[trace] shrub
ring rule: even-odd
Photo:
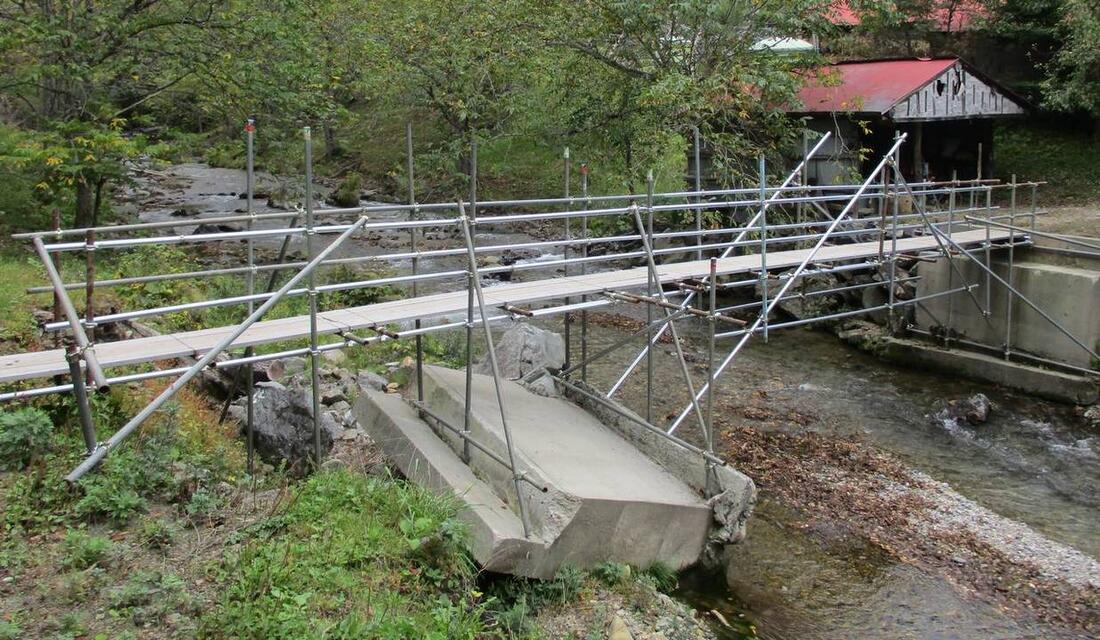
[[[613,587],[622,584],[628,580],[631,576],[632,571],[629,565],[613,562],[605,562],[594,567],[591,572],[593,576],[608,586]]]
[[[37,455],[48,446],[53,427],[52,423],[45,413],[37,409],[20,409],[15,411],[0,413],[0,468],[7,470],[18,470],[23,468]]]
[[[107,559],[114,545],[108,538],[92,535],[80,530],[68,530],[62,544],[65,567],[81,570],[98,564]]]
[[[666,593],[673,591],[678,585],[678,576],[674,569],[663,563],[657,562],[646,569],[643,573],[643,577],[652,583],[657,590]]]
[[[164,519],[158,518],[145,518],[142,523],[139,533],[139,538],[144,545],[153,549],[164,549],[170,547],[174,542],[176,535],[176,530],[170,522]]]
[[[118,524],[124,524],[146,507],[146,500],[131,487],[110,476],[96,476],[82,483],[86,495],[75,504],[76,515],[97,521],[110,520]]]

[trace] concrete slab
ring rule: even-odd
[[[457,516],[470,527],[470,547],[474,558],[487,570],[501,572],[523,564],[528,558],[545,556],[546,544],[524,539],[522,525],[519,519],[501,499],[464,464],[456,454],[420,419],[415,410],[398,395],[386,394],[373,389],[362,388],[354,408],[361,428],[369,433],[387,458],[410,480],[439,493],[456,495],[463,506]]]
[[[472,447],[469,467],[460,460],[461,440],[446,430],[434,431],[404,399],[364,389],[355,408],[360,425],[380,443],[385,454],[410,478],[435,490],[455,493],[465,504],[461,517],[472,526],[474,557],[488,569],[539,578],[551,578],[563,563],[586,567],[611,560],[645,568],[659,561],[678,570],[695,563],[702,554],[713,522],[711,506],[697,493],[584,410],[565,400],[534,395],[514,382],[504,382],[504,406],[517,451],[517,468],[537,485],[547,486],[545,494],[525,482],[520,485],[532,520],[532,537],[524,540],[510,471]],[[455,426],[463,424],[465,372],[425,366],[425,400],[432,411]],[[471,435],[506,460],[507,454],[491,376],[475,375]]]
[[[971,378],[1005,386],[1059,402],[1084,405],[1091,405],[1100,400],[1100,383],[1098,379],[1006,361],[1002,358],[960,349],[947,349],[924,342],[884,336],[877,343],[876,352],[882,356],[902,364],[938,371],[950,371]]]

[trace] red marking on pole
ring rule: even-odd
[[[251,133],[255,132],[256,128],[253,122],[249,121],[245,126],[245,132]]]

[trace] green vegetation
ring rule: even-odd
[[[1013,123],[998,127],[995,131],[995,141],[997,177],[1007,180],[1014,173],[1022,180],[1043,180],[1049,182],[1038,191],[1044,202],[1062,204],[1091,204],[1100,202],[1100,165],[1095,160],[1096,143],[1084,132],[1075,133],[1048,126]]]

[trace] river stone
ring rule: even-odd
[[[517,324],[505,332],[495,343],[495,348],[500,374],[507,379],[516,380],[536,371],[544,369],[560,370],[564,363],[565,352],[564,341],[561,335],[527,324]],[[481,374],[492,375],[491,365],[487,358],[475,365],[474,372]]]
[[[778,306],[784,312],[797,319],[805,319],[823,316],[836,310],[841,306],[842,298],[839,294],[825,294],[811,296],[803,299],[798,296],[799,293],[835,289],[840,285],[834,274],[812,274],[801,278],[791,286]],[[769,304],[785,284],[787,279],[768,279]],[[763,289],[758,281],[755,287],[755,296],[762,297]],[[789,270],[781,275],[792,275],[794,270]]]
[[[382,376],[372,372],[363,370],[365,371],[359,371],[356,378],[356,382],[359,388],[371,389],[379,391],[385,391],[387,386],[387,380]]]
[[[257,385],[254,404],[254,440],[257,453],[268,463],[278,467],[284,460],[291,469],[301,471],[307,468],[313,453],[313,437],[312,400],[308,390],[297,386],[286,387],[277,383],[262,383]],[[327,453],[331,448],[333,442],[343,431],[327,411],[321,414],[321,442],[323,453]],[[242,434],[245,427],[242,420]]]
[[[949,402],[947,410],[949,416],[957,420],[964,420],[972,425],[985,423],[993,409],[993,404],[985,394],[977,393],[966,399]]]

